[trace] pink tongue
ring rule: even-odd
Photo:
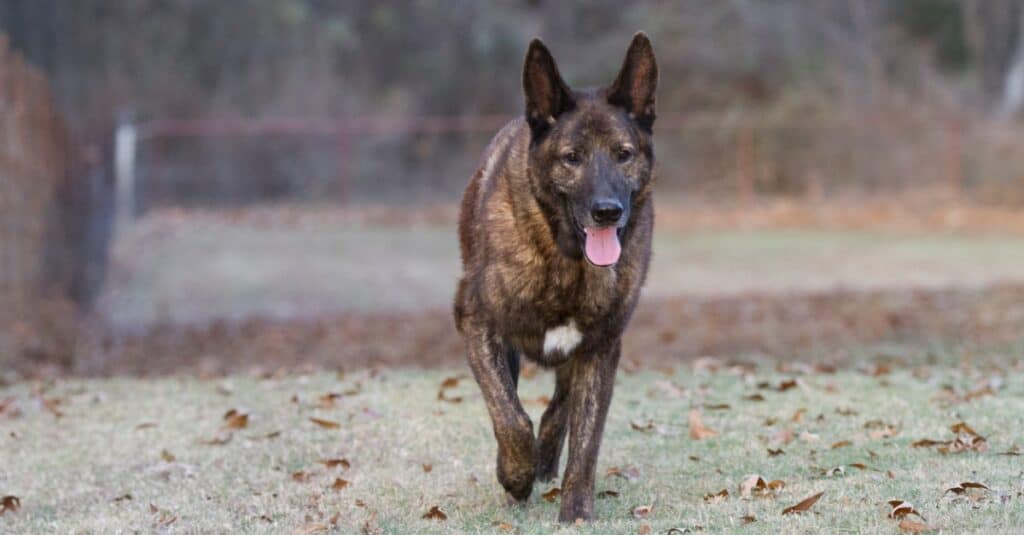
[[[585,248],[586,257],[594,264],[600,266],[608,266],[616,263],[619,258],[621,252],[621,248],[615,227],[609,227],[600,229],[590,228],[585,228],[586,239]]]

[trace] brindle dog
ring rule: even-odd
[[[466,342],[469,363],[486,401],[497,441],[497,477],[512,501],[523,502],[530,496],[534,480],[549,481],[558,475],[560,453],[568,430],[569,447],[559,519],[564,522],[592,519],[597,457],[620,354],[621,335],[635,307],[649,265],[653,219],[651,193],[654,159],[652,138],[658,73],[653,49],[646,35],[639,32],[633,39],[617,79],[605,89],[571,90],[562,79],[550,52],[539,39],[531,43],[525,59],[523,83],[526,99],[525,117],[508,123],[488,145],[481,166],[467,186],[461,206],[459,231],[464,272],[455,295],[455,321]],[[535,438],[532,424],[517,395],[520,356],[556,370],[556,386]]]

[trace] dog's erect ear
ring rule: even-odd
[[[641,128],[650,131],[655,120],[655,95],[658,78],[658,70],[653,47],[645,33],[639,31],[634,37],[628,50],[622,67],[616,79],[607,90],[607,99],[610,104],[626,109]]]
[[[544,44],[538,39],[532,39],[525,60],[523,71],[523,87],[526,99],[526,118],[536,139],[543,134],[559,115],[574,108],[575,104],[571,91],[562,79],[559,73],[553,57]]]

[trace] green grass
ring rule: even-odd
[[[0,415],[0,493],[20,496],[22,509],[0,516],[0,533],[111,533],[157,529],[161,519],[175,518],[168,531],[191,533],[286,533],[337,517],[333,532],[350,533],[366,527],[388,533],[467,533],[500,531],[493,523],[510,523],[519,533],[636,533],[645,522],[662,534],[672,527],[746,533],[897,533],[886,499],[909,500],[933,527],[948,533],[1013,533],[1024,524],[1024,480],[1022,457],[998,455],[1024,442],[1024,382],[1020,370],[902,369],[878,378],[851,371],[799,376],[800,386],[783,392],[756,387],[761,380],[774,385],[787,378],[765,363],[752,376],[692,371],[620,373],[599,464],[598,491],[613,490],[621,495],[596,502],[597,523],[577,529],[556,524],[558,505],[540,498],[552,485],[538,485],[526,508],[508,509],[493,473],[495,446],[477,387],[467,378],[446,395],[463,397],[461,404],[437,400],[440,381],[462,371],[385,370],[374,376],[364,371],[341,378],[327,373],[267,379],[242,376],[208,382],[194,379],[63,381],[36,392],[27,383],[0,390],[0,400],[13,396],[21,416]],[[949,426],[962,419],[988,439],[989,451],[945,455],[909,445],[918,438],[950,438]],[[786,482],[774,498],[741,499],[736,488],[748,473]],[[698,442],[688,437],[687,413],[691,408],[725,403],[729,410],[703,410],[705,424],[721,434]],[[233,407],[249,414],[249,424],[224,445],[202,444],[221,433],[222,415]],[[993,395],[953,404],[941,396],[944,384],[965,392],[996,375],[1002,378]],[[550,373],[523,380],[519,391],[526,401],[550,394]],[[975,500],[943,493],[963,481],[981,482],[992,489]],[[782,517],[781,510],[819,491],[825,494],[807,515]],[[818,435],[818,440],[780,444],[772,438],[783,428]],[[899,430],[893,438],[873,438],[865,423],[879,419]],[[603,475],[610,467],[633,466],[639,475],[633,480]],[[321,394],[359,391],[336,399],[334,408],[318,407]],[[435,504],[449,517],[446,521],[423,520],[422,515]],[[661,432],[634,431],[630,422],[651,419]],[[328,469],[317,460],[344,457],[352,467]],[[341,429],[326,429],[309,422],[312,416],[341,422]],[[702,496],[725,489],[731,494],[724,502],[706,503]],[[653,512],[644,520],[633,519],[632,508],[652,504]],[[39,399],[60,399],[58,419]],[[340,491],[327,488],[339,476],[351,483]],[[528,402],[527,408],[537,423],[542,405]],[[847,467],[843,476],[822,475],[839,465]],[[781,447],[786,454],[769,458],[767,447]],[[305,482],[294,481],[293,472],[313,474]],[[851,446],[832,450],[830,444],[849,439]],[[766,398],[761,403],[744,399],[755,392]],[[792,421],[795,411],[807,409],[801,421]],[[755,523],[741,525],[744,515],[755,515]],[[170,463],[160,457],[164,449],[175,457]],[[865,463],[869,470],[852,469],[851,463]]]
[[[404,311],[449,306],[460,267],[455,228],[448,226],[370,227],[333,221],[299,227],[258,225],[228,220],[161,219],[155,216],[138,223],[115,243],[111,275],[100,299],[100,311],[116,325],[136,326],[163,320],[191,323],[258,314],[283,317],[340,311]],[[647,296],[665,297],[689,295],[717,296],[752,292],[825,291],[839,287],[850,289],[969,286],[1024,280],[1024,239],[1018,237],[941,234],[910,234],[850,231],[788,231],[784,230],[671,232],[663,229],[655,234],[654,259],[646,291]]]

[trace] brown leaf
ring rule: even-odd
[[[846,447],[852,445],[852,442],[848,440],[841,440],[831,445],[830,449],[838,449]]]
[[[782,392],[789,390],[798,386],[798,381],[795,379],[790,379],[781,382],[776,388],[777,391]]]
[[[548,491],[542,494],[542,497],[547,501],[552,503],[556,501],[560,494],[560,487],[553,487]]]
[[[447,520],[448,516],[436,505],[432,506],[430,510],[421,517],[425,519],[443,521]]]
[[[823,496],[824,492],[820,492],[820,493],[813,495],[794,505],[786,508],[782,511],[782,515],[794,514],[798,514],[806,512]]]
[[[638,531],[637,530],[638,535],[650,535],[653,529],[649,524],[645,522],[639,526]]]
[[[920,522],[913,521],[909,519],[903,519],[898,523],[898,527],[901,531],[909,533],[923,533],[930,530],[928,526]]]
[[[502,531],[511,532],[515,530],[515,528],[513,524],[506,522],[502,522],[496,521],[492,523],[492,526],[496,527]]]
[[[448,389],[456,387],[459,383],[463,376],[452,376],[454,377],[449,377],[443,380],[440,386],[440,389]]]
[[[902,500],[889,500],[888,504],[893,508],[888,515],[889,518],[894,519],[901,519],[909,515],[914,515],[924,519],[924,518],[920,513],[916,511],[910,503]]]
[[[655,430],[655,425],[653,421],[649,419],[645,422],[635,420],[630,422],[631,428],[637,431],[646,432],[650,432]]]
[[[783,455],[785,454],[785,452],[782,448],[778,449],[767,448],[767,450],[769,457],[773,457]]]
[[[756,522],[756,518],[753,514],[749,514],[742,517],[741,518],[741,525],[744,525]]]
[[[136,430],[142,430],[152,428],[154,428],[158,425],[154,422],[142,422],[135,427]]]
[[[726,403],[722,403],[718,404],[703,404],[703,408],[710,411],[727,410],[731,409],[731,405]]]
[[[19,497],[11,495],[0,497],[0,517],[9,512],[15,512],[21,508],[21,502]]]
[[[911,446],[913,448],[932,447],[940,445],[948,445],[952,443],[952,441],[941,441],[930,439],[922,439],[912,443]]]
[[[124,501],[129,501],[133,500],[133,496],[129,493],[127,493],[110,500],[115,503],[116,503]]]
[[[617,491],[611,490],[606,490],[598,493],[596,497],[600,499],[609,498],[616,498],[620,495]]]
[[[634,518],[641,519],[646,518],[653,510],[653,505],[641,505],[633,508],[632,513]]]
[[[331,488],[332,490],[337,491],[341,490],[349,486],[349,482],[341,478],[336,478],[334,482],[332,483]]]
[[[763,497],[769,496],[775,491],[784,488],[785,484],[782,480],[774,480],[767,482],[759,475],[754,474],[747,477],[741,484],[739,489],[741,497],[746,498],[750,498],[754,496]]]
[[[704,425],[700,411],[696,409],[692,409],[689,413],[689,434],[691,439],[699,440],[716,437],[719,433],[709,428]]]
[[[311,474],[303,471],[298,471],[291,474],[291,479],[294,481],[302,483],[302,482],[306,482],[311,478]]]
[[[717,503],[723,501],[729,497],[729,492],[727,489],[723,489],[716,493],[706,494],[704,497],[704,501],[708,503]]]
[[[451,397],[446,396],[446,390],[441,389],[438,393],[437,399],[440,401],[452,403],[460,403],[463,401],[463,397],[459,396]]]
[[[224,427],[230,429],[242,429],[248,427],[249,414],[240,412],[236,409],[231,409],[222,417],[225,422]]]
[[[424,472],[429,474],[432,470],[432,464],[426,463],[424,463],[421,465]]]
[[[838,414],[842,416],[857,416],[858,412],[852,409],[848,408],[838,408],[834,411]]]
[[[755,393],[744,397],[745,400],[755,402],[761,402],[765,401],[765,397],[761,394],[757,393]]]
[[[971,482],[963,482],[958,485],[954,487],[947,489],[943,494],[950,493],[956,494],[958,495],[967,493],[969,489],[973,489],[992,490],[983,484],[979,483]]]
[[[160,452],[160,455],[162,460],[169,463],[175,462],[176,458],[175,456],[165,449]]]
[[[338,429],[342,426],[337,422],[333,421],[314,417],[309,418],[309,420],[314,423],[321,427],[329,429]]]
[[[332,469],[338,467],[342,467],[340,468],[348,470],[351,466],[350,462],[344,458],[340,458],[336,459],[327,459],[319,461],[320,463],[325,465],[327,469]]]
[[[795,423],[801,422],[805,413],[808,412],[806,408],[801,407],[796,410],[790,420]]]
[[[622,467],[609,467],[606,472],[606,477],[611,476],[616,476],[631,481],[638,479],[640,475],[639,469],[633,465]]]

